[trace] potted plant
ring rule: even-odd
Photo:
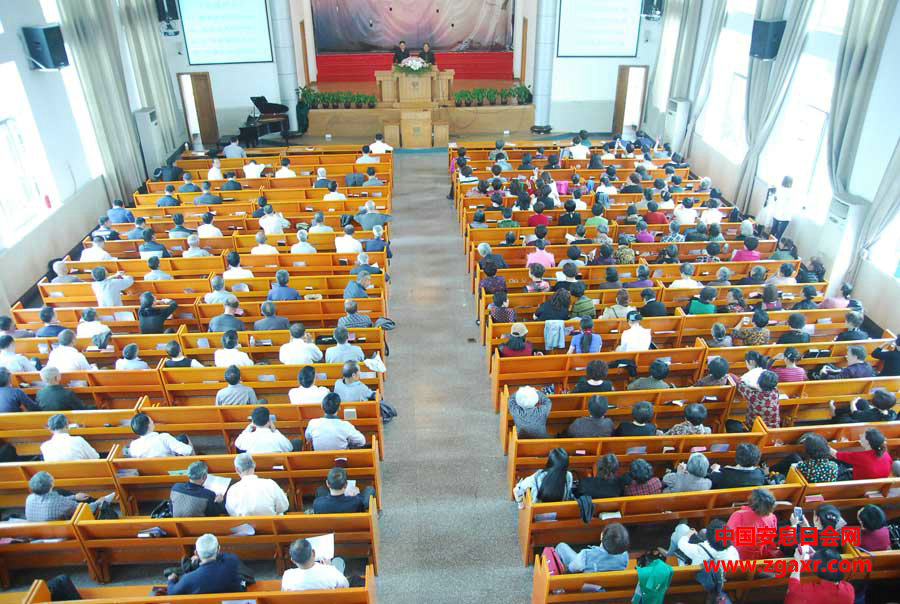
[[[498,90],[495,88],[487,88],[485,92],[486,97],[490,105],[496,105],[498,96]]]
[[[331,93],[331,108],[336,109],[340,108],[340,104],[341,94],[340,92]]]
[[[363,108],[365,104],[365,96],[361,94],[353,94],[353,101],[357,109]]]
[[[512,94],[512,90],[508,88],[504,88],[499,90],[500,101],[502,105],[507,105]]]
[[[462,106],[462,105],[465,100],[466,95],[464,90],[460,90],[455,92],[453,96],[454,96],[455,105],[458,107]]]
[[[375,95],[368,95],[365,97],[368,108],[372,109],[376,107],[377,99]]]
[[[344,109],[350,109],[352,105],[353,101],[353,97],[352,93],[346,92],[341,93],[341,98],[343,105]]]
[[[463,95],[463,99],[466,107],[471,107],[474,101],[474,96],[473,91],[469,90],[462,91]]]
[[[473,91],[474,93],[474,100],[478,106],[482,106],[486,97],[486,88],[477,88]]]
[[[515,94],[519,105],[524,105],[530,103],[532,99],[532,95],[530,90],[525,86],[520,84],[515,87]]]

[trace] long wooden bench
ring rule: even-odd
[[[317,300],[283,301],[275,302],[277,316],[286,318],[293,322],[302,322],[307,328],[326,327],[335,327],[340,318],[346,316],[343,299],[323,299]],[[221,304],[205,304],[202,298],[197,298],[195,305],[196,318],[203,330],[207,330],[211,320],[223,313]],[[359,313],[370,317],[373,322],[378,318],[386,316],[383,297],[375,298],[356,299]],[[240,306],[243,313],[238,318],[244,322],[245,327],[251,326],[258,320],[263,318],[260,308],[262,301],[246,301]]]
[[[279,575],[291,566],[288,550],[293,540],[330,533],[334,534],[336,556],[367,558],[377,575],[379,562],[378,512],[373,497],[368,512],[337,514],[316,514],[290,513],[280,516],[260,516],[197,518],[125,518],[114,520],[96,520],[87,505],[80,506],[74,517],[74,528],[85,552],[92,580],[104,583],[112,580],[111,566],[171,562],[192,554],[197,537],[209,533],[216,536],[222,549],[236,554],[243,560],[275,560]],[[158,538],[140,538],[136,533],[152,527],[160,527],[166,534]],[[235,536],[231,530],[242,525],[250,525],[256,533],[251,536]]]
[[[137,280],[122,294],[122,302],[127,305],[139,305],[141,293],[150,292],[158,299],[170,298],[181,304],[191,304],[198,295],[212,291],[209,280],[214,275],[208,274],[201,278],[169,280]],[[37,285],[44,304],[48,306],[68,306],[97,307],[97,298],[90,282],[54,284],[43,278]]]
[[[164,387],[156,368],[144,370],[123,370],[111,371],[99,370],[68,372],[62,373],[60,383],[71,390],[86,404],[105,409],[133,409],[139,397],[145,395],[161,399],[165,396]],[[17,372],[12,374],[11,386],[20,388],[33,399],[42,386],[39,372]]]
[[[81,543],[75,531],[73,519],[59,521],[32,523],[14,523],[8,522],[0,523],[0,540],[10,539],[14,541],[0,544],[0,588],[9,589],[11,582],[10,573],[21,570],[44,569],[50,570],[65,566],[83,566],[86,556]],[[18,540],[28,540],[23,543]]]

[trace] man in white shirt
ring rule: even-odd
[[[349,361],[362,362],[365,357],[361,347],[349,344],[349,331],[344,327],[339,326],[334,329],[333,336],[337,343],[336,345],[328,348],[325,353],[325,363],[343,363]]]
[[[632,311],[627,314],[628,328],[622,334],[619,346],[616,349],[617,352],[622,352],[645,351],[650,349],[652,331],[640,325],[640,321],[642,317],[640,313],[636,311]]]
[[[125,275],[124,271],[119,271],[112,276],[108,278],[106,269],[100,265],[92,269],[91,273],[94,280],[91,286],[96,298],[98,307],[105,307],[122,306],[122,292],[134,284],[133,277]]]
[[[34,363],[21,354],[17,354],[15,350],[15,342],[13,337],[9,335],[0,336],[0,367],[5,367],[10,373],[28,371],[32,372],[37,370]]]
[[[339,450],[362,447],[365,443],[365,437],[351,423],[341,419],[337,416],[341,403],[341,397],[334,393],[330,393],[323,398],[322,406],[325,416],[320,418],[316,418],[309,421],[305,434],[306,440],[312,443],[313,449],[318,451],[329,450]]]
[[[222,231],[217,227],[212,224],[216,216],[210,212],[207,212],[202,215],[202,224],[198,226],[196,235],[197,234],[199,238],[222,237],[223,235]]]
[[[283,234],[285,228],[290,228],[290,222],[285,219],[281,213],[275,213],[274,208],[270,205],[266,205],[264,209],[264,214],[259,220],[259,224],[266,235]]]
[[[152,256],[147,259],[148,268],[151,270],[143,276],[143,281],[166,280],[172,280],[173,278],[170,274],[166,273],[160,269],[160,258],[156,256]]]
[[[362,246],[360,241],[356,240],[353,236],[355,232],[354,226],[349,224],[344,227],[344,235],[335,237],[334,241],[336,253],[343,254],[357,254],[362,252]]]
[[[266,243],[266,233],[261,231],[255,235],[255,238],[257,245],[251,249],[251,255],[276,255],[279,253],[277,248],[271,245]]]
[[[59,334],[58,339],[58,346],[52,350],[48,356],[47,365],[54,367],[62,373],[77,371],[86,371],[91,369],[91,365],[87,362],[86,356],[74,348],[75,334],[72,330],[67,329]]]
[[[691,263],[685,262],[680,265],[680,270],[681,278],[674,280],[668,287],[672,289],[695,288],[703,287],[701,283],[693,279],[693,275],[695,274],[695,266]]]
[[[362,155],[356,159],[355,164],[367,164],[380,163],[380,158],[371,156],[371,149],[369,145],[364,145],[362,148]]]
[[[131,429],[139,437],[128,445],[128,456],[134,458],[153,458],[175,456],[186,456],[194,454],[194,450],[192,445],[172,436],[168,433],[156,433],[153,420],[145,413],[139,413],[131,420]]]
[[[109,327],[104,324],[99,320],[95,309],[91,308],[87,308],[82,311],[82,319],[76,327],[76,338],[92,338],[98,334],[111,331]]]
[[[248,157],[245,151],[238,143],[238,137],[231,137],[230,144],[223,148],[223,156],[229,159],[244,158]]]
[[[722,214],[719,209],[719,201],[713,197],[709,199],[708,206],[700,215],[699,220],[708,226],[712,224],[720,224],[722,220]]]
[[[317,253],[317,249],[308,243],[308,232],[301,228],[297,233],[298,242],[292,245],[290,252],[292,254],[304,254]]]
[[[299,387],[289,390],[288,395],[290,404],[321,404],[325,396],[330,392],[328,388],[315,385],[316,372],[314,367],[307,365],[299,372],[298,377]]]
[[[344,575],[345,563],[341,558],[335,558],[328,560],[317,561],[315,551],[307,539],[297,539],[291,545],[289,551],[291,559],[296,567],[285,571],[282,580],[281,591],[294,591],[317,590],[345,588],[349,587],[349,582]]]
[[[225,301],[235,297],[231,293],[225,290],[224,277],[216,275],[210,281],[212,291],[204,294],[204,304],[224,304]]]
[[[313,343],[312,335],[307,333],[305,326],[301,323],[295,323],[290,326],[291,340],[280,347],[279,354],[279,360],[282,364],[289,365],[304,365],[321,361],[323,357],[321,350]]]
[[[259,178],[266,166],[263,164],[258,164],[255,160],[251,159],[248,163],[243,166],[243,169],[245,178]]]
[[[290,440],[274,427],[274,418],[266,407],[258,407],[251,413],[251,422],[235,440],[235,446],[238,450],[252,454],[281,453],[292,452],[294,448]]]
[[[236,330],[229,330],[224,332],[221,339],[223,348],[216,350],[214,354],[214,364],[216,367],[243,366],[251,366],[254,364],[252,359],[244,352],[238,349],[238,334]]]
[[[281,161],[281,166],[275,173],[275,178],[287,178],[296,177],[296,173],[290,168],[290,160],[287,158],[283,158]]]
[[[792,189],[793,181],[792,176],[785,176],[780,187],[776,190],[774,203],[772,209],[772,224],[771,235],[777,239],[781,238],[797,211],[794,194]]]
[[[229,268],[223,272],[223,278],[227,280],[230,279],[253,278],[253,273],[248,269],[242,268],[240,265],[240,257],[237,251],[233,250],[226,255],[226,263],[228,264]]]
[[[48,428],[52,432],[52,437],[40,446],[42,457],[45,462],[59,462],[85,460],[99,459],[99,454],[82,436],[73,436],[69,434],[69,421],[63,414],[55,414],[49,419]]]
[[[572,158],[578,160],[587,160],[590,154],[590,148],[584,145],[579,135],[572,138],[573,145],[568,148]]]
[[[82,252],[80,257],[80,261],[87,262],[98,262],[115,260],[115,258],[105,250],[105,246],[106,240],[101,236],[96,236],[92,239],[93,245],[89,247],[85,247]]]
[[[206,250],[200,247],[200,238],[196,233],[191,235],[187,239],[188,249],[183,252],[182,257],[186,258],[199,257],[207,257],[213,255]]]
[[[221,164],[219,158],[214,158],[212,161],[212,167],[208,171],[207,180],[223,180],[223,175],[221,169]]]
[[[332,227],[324,223],[324,212],[316,212],[313,217],[313,221],[311,226],[309,229],[309,233],[332,232],[335,230]]]
[[[325,194],[323,199],[327,201],[340,200],[346,200],[346,194],[337,191],[338,186],[336,181],[331,181],[328,186],[329,192]]]
[[[385,143],[384,140],[383,134],[377,133],[375,136],[375,141],[369,144],[370,150],[372,154],[380,155],[393,150],[393,147]]]
[[[230,516],[269,516],[282,514],[288,510],[289,502],[284,492],[274,480],[258,478],[255,474],[255,463],[250,453],[243,453],[236,456],[234,463],[237,472],[241,479],[230,487],[226,496],[226,510]]]
[[[698,214],[697,210],[693,208],[693,199],[685,198],[674,210],[674,219],[683,225],[690,224],[694,224],[698,218]]]

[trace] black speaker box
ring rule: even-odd
[[[66,67],[69,63],[61,31],[59,25],[47,25],[34,27],[23,27],[22,30],[29,54],[32,59],[31,65],[33,70],[44,68],[48,69]]]
[[[158,16],[158,20],[161,21],[178,20],[178,0],[156,0],[156,4]]]
[[[754,20],[751,39],[750,56],[760,59],[769,60],[776,58],[785,29],[786,25],[786,21],[770,21]]]

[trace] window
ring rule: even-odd
[[[900,212],[894,218],[882,236],[870,250],[868,260],[874,264],[878,269],[888,274],[893,274],[895,278],[900,279],[900,239],[896,235],[900,226]]]
[[[49,210],[44,202],[44,197],[56,198],[56,191],[45,153],[15,62],[0,63],[0,86],[5,91],[0,97],[0,164],[4,171],[4,178],[0,180],[0,244],[7,246],[15,242],[24,232],[23,227],[32,220],[46,214]]]

